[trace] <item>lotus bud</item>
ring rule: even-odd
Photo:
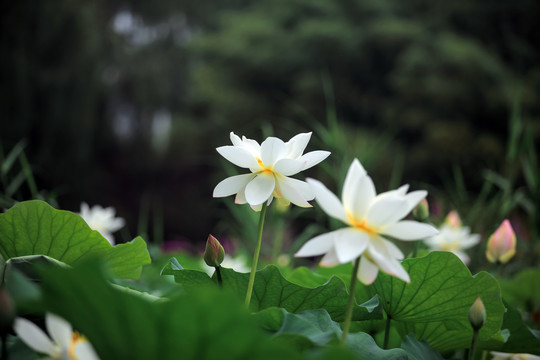
[[[489,237],[487,245],[486,256],[489,261],[493,263],[506,263],[515,255],[516,249],[516,236],[509,221],[506,219],[493,234]]]
[[[429,206],[427,201],[425,198],[420,201],[420,203],[414,208],[413,212],[413,216],[416,221],[418,221],[423,222],[427,220],[429,216]]]
[[[480,297],[477,298],[471,307],[468,314],[469,321],[474,330],[477,331],[483,326],[486,320],[486,311],[483,303]]]
[[[219,267],[222,262],[223,262],[225,254],[223,246],[220,243],[213,235],[209,235],[207,240],[206,247],[204,255],[204,260],[207,265],[211,267]]]
[[[454,211],[449,212],[445,220],[445,223],[449,226],[453,228],[458,228],[462,226],[462,223],[460,218],[457,212],[453,210]]]
[[[0,287],[0,334],[6,334],[10,329],[12,324],[15,317],[15,307],[11,298],[7,291],[4,287]]]

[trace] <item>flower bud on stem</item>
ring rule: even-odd
[[[478,297],[473,304],[470,309],[468,315],[469,321],[473,329],[473,336],[470,349],[467,350],[465,354],[465,360],[473,360],[474,358],[476,345],[477,343],[479,331],[483,326],[486,320],[486,312],[485,307],[480,297]]]

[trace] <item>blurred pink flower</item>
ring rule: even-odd
[[[516,249],[516,236],[510,222],[506,219],[499,227],[489,238],[487,245],[486,254],[487,259],[493,263],[506,263],[515,255]]]

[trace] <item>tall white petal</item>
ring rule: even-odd
[[[408,205],[407,201],[402,197],[392,196],[380,197],[382,198],[377,197],[367,210],[366,220],[368,225],[375,228],[384,227],[396,222],[401,219],[400,217],[403,211]]]
[[[78,360],[99,360],[99,358],[97,354],[91,344],[87,341],[79,341],[75,347],[74,349],[74,353]]]
[[[319,235],[309,240],[295,253],[294,257],[308,257],[321,255],[330,251],[334,246],[334,242],[336,230],[335,231]]]
[[[259,143],[255,140],[246,138],[245,136],[242,137],[243,147],[249,151],[255,156],[260,157],[260,152],[261,152]]]
[[[243,148],[234,146],[221,146],[216,149],[220,155],[232,163],[240,167],[247,168],[252,168],[256,169],[260,167],[255,158],[249,151]]]
[[[247,202],[246,198],[245,197],[245,187],[242,188],[242,189],[237,192],[235,199],[235,204],[246,204]]]
[[[359,268],[357,273],[357,277],[359,281],[366,285],[372,284],[376,278],[378,274],[379,268],[369,260],[366,256],[362,256],[360,260]]]
[[[306,181],[311,185],[315,194],[315,198],[317,202],[321,207],[328,215],[340,220],[349,225],[349,222],[343,206],[337,196],[327,189],[326,186],[319,181],[314,179],[308,178]]]
[[[305,199],[308,201],[312,201],[315,197],[315,193],[313,188],[311,185],[304,181],[293,178],[280,176],[277,176],[280,180],[283,179],[292,186],[294,186],[295,190]]]
[[[46,325],[48,332],[56,344],[60,345],[61,348],[66,349],[70,346],[72,338],[72,327],[70,323],[56,315],[47,312],[45,319]]]
[[[342,199],[351,198],[351,193],[354,190],[359,179],[367,175],[366,171],[358,160],[359,159],[354,159],[349,168],[344,182],[342,195]]]
[[[313,200],[314,195],[310,187],[306,187],[307,183],[296,179],[290,178],[284,176],[280,176],[276,178],[276,186],[279,191],[285,199],[300,207],[311,207],[307,200]],[[308,195],[307,199],[304,195]],[[307,193],[308,190],[311,193]]]
[[[398,239],[407,241],[410,240],[419,240],[427,238],[435,235],[439,232],[436,228],[428,224],[408,220],[404,220],[393,224],[383,229],[381,233]]]
[[[26,319],[17,317],[14,322],[13,327],[14,331],[24,343],[34,350],[38,352],[47,354],[53,356],[59,354],[59,349],[39,327],[30,321]]]
[[[290,176],[299,173],[304,167],[304,161],[300,160],[284,158],[277,161],[273,168],[274,172],[278,173],[285,176]]]
[[[288,158],[295,159],[301,156],[307,145],[311,137],[312,133],[311,132],[307,133],[302,133],[297,135],[292,138],[285,144],[287,148],[287,153],[286,155]]]
[[[273,137],[268,137],[261,145],[261,159],[263,163],[267,166],[274,165],[276,161],[282,158],[286,155],[287,150],[285,144],[281,139]]]
[[[232,195],[237,193],[251,181],[256,175],[254,174],[245,174],[243,175],[238,175],[229,177],[223,180],[219,183],[217,185],[214,189],[213,193],[213,197],[224,197]]]
[[[341,263],[347,263],[359,257],[366,249],[369,243],[369,237],[367,233],[350,228],[345,228],[336,231],[334,246],[337,256]]]
[[[230,139],[233,145],[236,146],[242,147],[243,145],[243,143],[239,136],[233,133],[235,132],[230,132]]]
[[[400,260],[404,259],[404,255],[402,251],[393,243],[392,242],[385,239],[383,239],[384,244],[390,255],[394,258]]]
[[[358,179],[356,183],[351,183],[349,191],[349,197],[342,200],[346,211],[358,222],[360,222],[366,218],[368,210],[375,196],[375,187],[370,177],[366,175]]]
[[[409,275],[402,266],[392,255],[385,245],[383,239],[376,239],[371,241],[368,247],[367,251],[371,258],[374,262],[380,269],[388,274],[399,278],[406,282],[410,281]]]
[[[334,247],[327,252],[321,260],[320,263],[321,266],[326,267],[336,266],[336,265],[340,264],[340,262],[338,258]]]
[[[304,163],[304,167],[303,165],[302,171],[310,168],[318,164],[327,158],[331,153],[327,151],[326,151],[316,150],[318,151],[313,151],[306,154],[300,157],[299,160],[302,160]]]
[[[405,195],[404,198],[407,202],[407,206],[402,209],[400,213],[395,214],[395,219],[399,220],[403,218],[409,214],[419,202],[427,196],[427,191],[422,190],[418,190]]]
[[[261,204],[269,198],[274,190],[275,184],[275,180],[273,175],[268,175],[265,173],[261,173],[255,177],[252,181],[248,183],[246,187],[245,192],[246,201],[251,205],[257,205]]]

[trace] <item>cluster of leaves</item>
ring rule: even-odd
[[[487,314],[486,324],[480,331],[480,349],[540,354],[540,338],[528,328],[516,309],[502,300],[499,282],[487,272],[481,272],[473,276],[462,262],[451,253],[435,252],[424,257],[407,259],[402,263],[411,276],[410,285],[382,273],[370,287],[359,286],[355,292],[356,302],[353,312],[353,332],[348,336],[345,348],[338,346],[348,295],[351,265],[344,265],[331,269],[303,267],[288,271],[286,277],[272,264],[258,271],[249,312],[242,302],[247,286],[249,275],[222,268],[222,284],[201,270],[184,269],[175,257],[164,263],[156,258],[151,266],[146,244],[141,238],[112,247],[98,232],[91,230],[77,214],[54,209],[42,201],[28,201],[16,205],[0,216],[0,254],[4,260],[1,275],[2,283],[13,298],[20,316],[42,316],[44,312],[53,312],[65,318],[89,339],[102,359],[128,358],[133,359],[215,359],[224,357],[239,359],[284,357],[294,359],[441,359],[467,348],[473,333],[467,318],[469,307],[479,295],[483,299]],[[8,350],[22,359],[36,357],[16,336],[9,336]],[[512,283],[508,283],[509,301],[516,305],[529,297],[523,287],[513,292]],[[381,349],[383,324],[390,324],[390,349]],[[528,270],[517,280],[521,284],[538,277],[538,271]]]

